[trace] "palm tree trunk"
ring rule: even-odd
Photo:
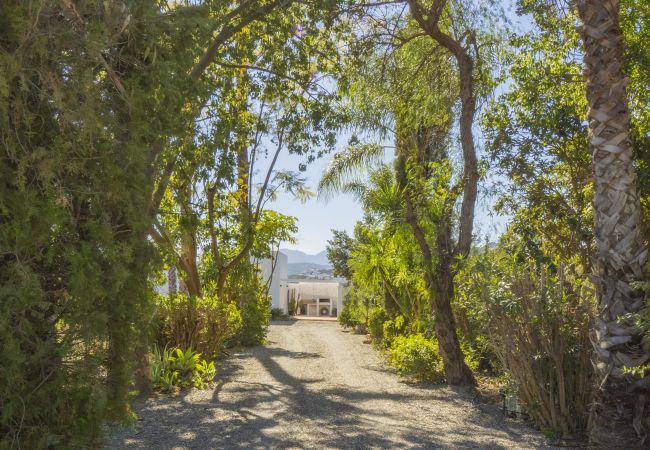
[[[594,268],[597,288],[598,311],[590,335],[595,351],[596,386],[595,399],[590,416],[589,431],[592,444],[614,448],[639,448],[644,437],[643,416],[650,377],[639,380],[623,373],[623,368],[637,366],[648,361],[650,356],[641,332],[622,316],[638,313],[644,304],[642,294],[631,287],[631,282],[642,278],[647,256],[640,230],[640,206],[636,186],[637,182],[633,159],[628,103],[625,89],[627,80],[623,72],[622,34],[618,24],[619,0],[578,0],[577,5],[583,25],[581,32],[585,50],[589,129],[589,143],[593,156],[595,196],[594,200],[595,232],[597,251]]]

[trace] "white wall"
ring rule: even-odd
[[[288,313],[288,299],[290,296],[290,291],[295,289],[296,294],[295,296],[296,300],[316,300],[322,298],[327,298],[332,299],[332,307],[337,309],[337,315],[342,311],[344,298],[346,291],[343,281],[331,280],[290,280],[284,279],[281,284],[280,293],[280,306],[284,311]]]
[[[277,308],[282,307],[281,302],[280,288],[281,280],[288,277],[288,256],[281,252],[275,252],[272,257],[277,259],[275,266],[273,274],[272,272],[273,268],[272,259],[264,259],[259,262],[259,265],[264,283],[271,277],[271,282],[269,292],[272,302],[272,307]]]

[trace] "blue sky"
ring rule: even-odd
[[[304,203],[294,199],[291,195],[281,192],[273,203],[269,203],[267,207],[283,214],[297,217],[299,230],[296,244],[285,243],[281,247],[297,249],[310,254],[314,254],[324,250],[331,235],[331,229],[344,229],[352,232],[355,222],[361,219],[363,213],[360,206],[350,196],[340,195],[326,202],[315,197]],[[319,179],[332,154],[330,154],[307,165],[307,170],[301,174],[307,178],[310,190],[315,193]],[[280,155],[276,164],[276,169],[297,171],[300,163],[304,162],[304,158],[294,155],[289,155],[285,149]],[[259,172],[255,178],[258,183],[269,164],[268,160],[258,162]],[[340,138],[337,148],[341,148],[347,141],[347,136]]]

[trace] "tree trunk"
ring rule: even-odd
[[[151,395],[153,391],[152,386],[150,363],[150,353],[147,344],[149,343],[143,343],[136,347],[134,356],[135,360],[134,375],[134,386],[139,396],[144,397]]]
[[[453,247],[451,239],[451,211],[443,213],[443,224],[437,235],[438,261],[435,273],[430,272],[427,284],[435,301],[434,305],[437,315],[436,330],[449,384],[475,385],[475,380],[470,370],[465,363],[456,332],[456,327],[451,305],[454,292],[454,272],[451,268],[454,258],[458,257],[463,258],[469,254],[473,237],[473,226],[478,187],[477,159],[472,130],[476,109],[476,99],[474,91],[474,60],[468,49],[472,45],[474,33],[468,29],[463,40],[457,40],[440,29],[439,24],[441,17],[447,6],[447,0],[433,0],[426,9],[418,0],[408,0],[409,10],[421,29],[439,45],[449,51],[458,64],[459,92],[461,111],[459,126],[464,165],[462,187],[462,201],[459,220],[459,231],[457,244]],[[419,226],[411,203],[406,195],[407,218],[413,229],[419,245],[423,251],[428,246],[422,230],[416,231]],[[431,252],[429,248],[428,259],[432,261]]]
[[[476,382],[471,371],[465,362],[464,357],[457,334],[457,325],[451,305],[455,291],[454,279],[457,273],[452,269],[453,257],[453,245],[451,237],[451,223],[450,216],[446,216],[438,225],[437,244],[437,260],[435,278],[432,286],[437,295],[434,299],[437,316],[435,327],[440,349],[444,359],[447,382],[453,385],[475,385]]]
[[[434,283],[436,321],[435,324],[435,330],[439,345],[439,349],[445,365],[445,373],[447,384],[454,385],[474,386],[476,382],[470,369],[465,362],[456,331],[457,327],[451,305],[454,293],[454,274],[448,267],[445,272],[437,274],[437,279]]]
[[[184,281],[189,295],[192,296],[197,297],[201,296],[201,286],[200,277],[197,264],[197,248],[195,236],[192,231],[187,230],[183,234],[183,240],[181,246],[181,255],[182,262],[181,267],[184,269],[185,277]]]
[[[250,81],[246,69],[241,69],[237,77],[235,99],[235,113],[239,118],[241,125],[234,143],[234,148],[236,153],[237,175],[237,201],[239,202],[240,220],[243,236],[247,237],[252,234],[253,220],[251,208],[250,189],[250,183],[249,176],[251,168],[251,163],[249,153],[249,146],[251,138],[252,125],[248,102],[250,86]],[[244,258],[249,260],[249,249],[246,248]]]
[[[618,24],[619,0],[578,0],[577,4],[580,17],[583,23],[581,30],[585,51],[589,128],[589,143],[593,158],[595,196],[593,201],[595,221],[596,253],[594,268],[597,291],[598,311],[590,335],[595,350],[596,392],[589,422],[589,434],[591,444],[613,448],[641,448],[646,435],[643,426],[643,417],[650,377],[639,380],[623,373],[623,368],[641,365],[650,359],[648,345],[639,329],[622,316],[638,313],[644,305],[643,296],[629,284],[643,277],[643,270],[647,257],[640,230],[640,206],[637,193],[627,98],[625,90],[627,79],[623,72],[622,34]]]
[[[183,214],[183,218],[185,222],[181,228],[181,247],[180,256],[181,262],[180,267],[183,271],[185,276],[184,281],[190,296],[195,297],[199,297],[202,295],[200,277],[197,262],[198,255],[196,234],[197,222],[196,214],[191,205],[192,191],[191,182],[188,181],[179,193],[179,204]]]
[[[225,286],[227,278],[228,272],[224,267],[223,269],[219,271],[217,275],[216,290],[217,296],[220,301],[225,301]]]
[[[426,13],[423,7],[418,0],[408,0],[409,8],[411,14],[422,30],[426,33],[438,44],[452,54],[458,65],[459,87],[459,96],[461,104],[461,113],[459,121],[459,128],[464,167],[463,172],[463,196],[459,221],[459,232],[457,245],[454,251],[457,256],[465,257],[469,254],[473,238],[473,227],[478,188],[479,175],[477,165],[477,158],[472,129],[476,111],[476,102],[474,80],[474,61],[467,46],[472,44],[474,34],[473,30],[467,30],[464,44],[439,29],[439,20],[447,5],[447,0],[434,0]]]

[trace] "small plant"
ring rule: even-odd
[[[351,328],[355,327],[358,323],[352,316],[351,308],[349,307],[350,303],[346,303],[343,308],[341,312],[338,316],[338,322],[345,328]]]
[[[272,308],[271,311],[271,319],[275,320],[276,319],[281,319],[286,317],[286,314],[285,314],[283,309],[281,308]]]
[[[434,340],[428,339],[423,334],[412,334],[407,336],[396,336],[393,341],[390,351],[390,362],[396,369],[398,375],[411,377],[419,381],[433,382],[439,383],[444,381],[444,368],[442,359],[438,351],[438,345]]]
[[[205,389],[213,380],[216,374],[216,370],[213,362],[208,362],[201,358],[201,354],[194,352],[190,349],[183,351],[180,347],[170,352],[166,347],[161,350],[157,347],[153,348],[153,360],[151,366],[151,374],[153,385],[155,390],[166,392],[172,391],[174,387],[185,388],[194,387],[200,389]]]

